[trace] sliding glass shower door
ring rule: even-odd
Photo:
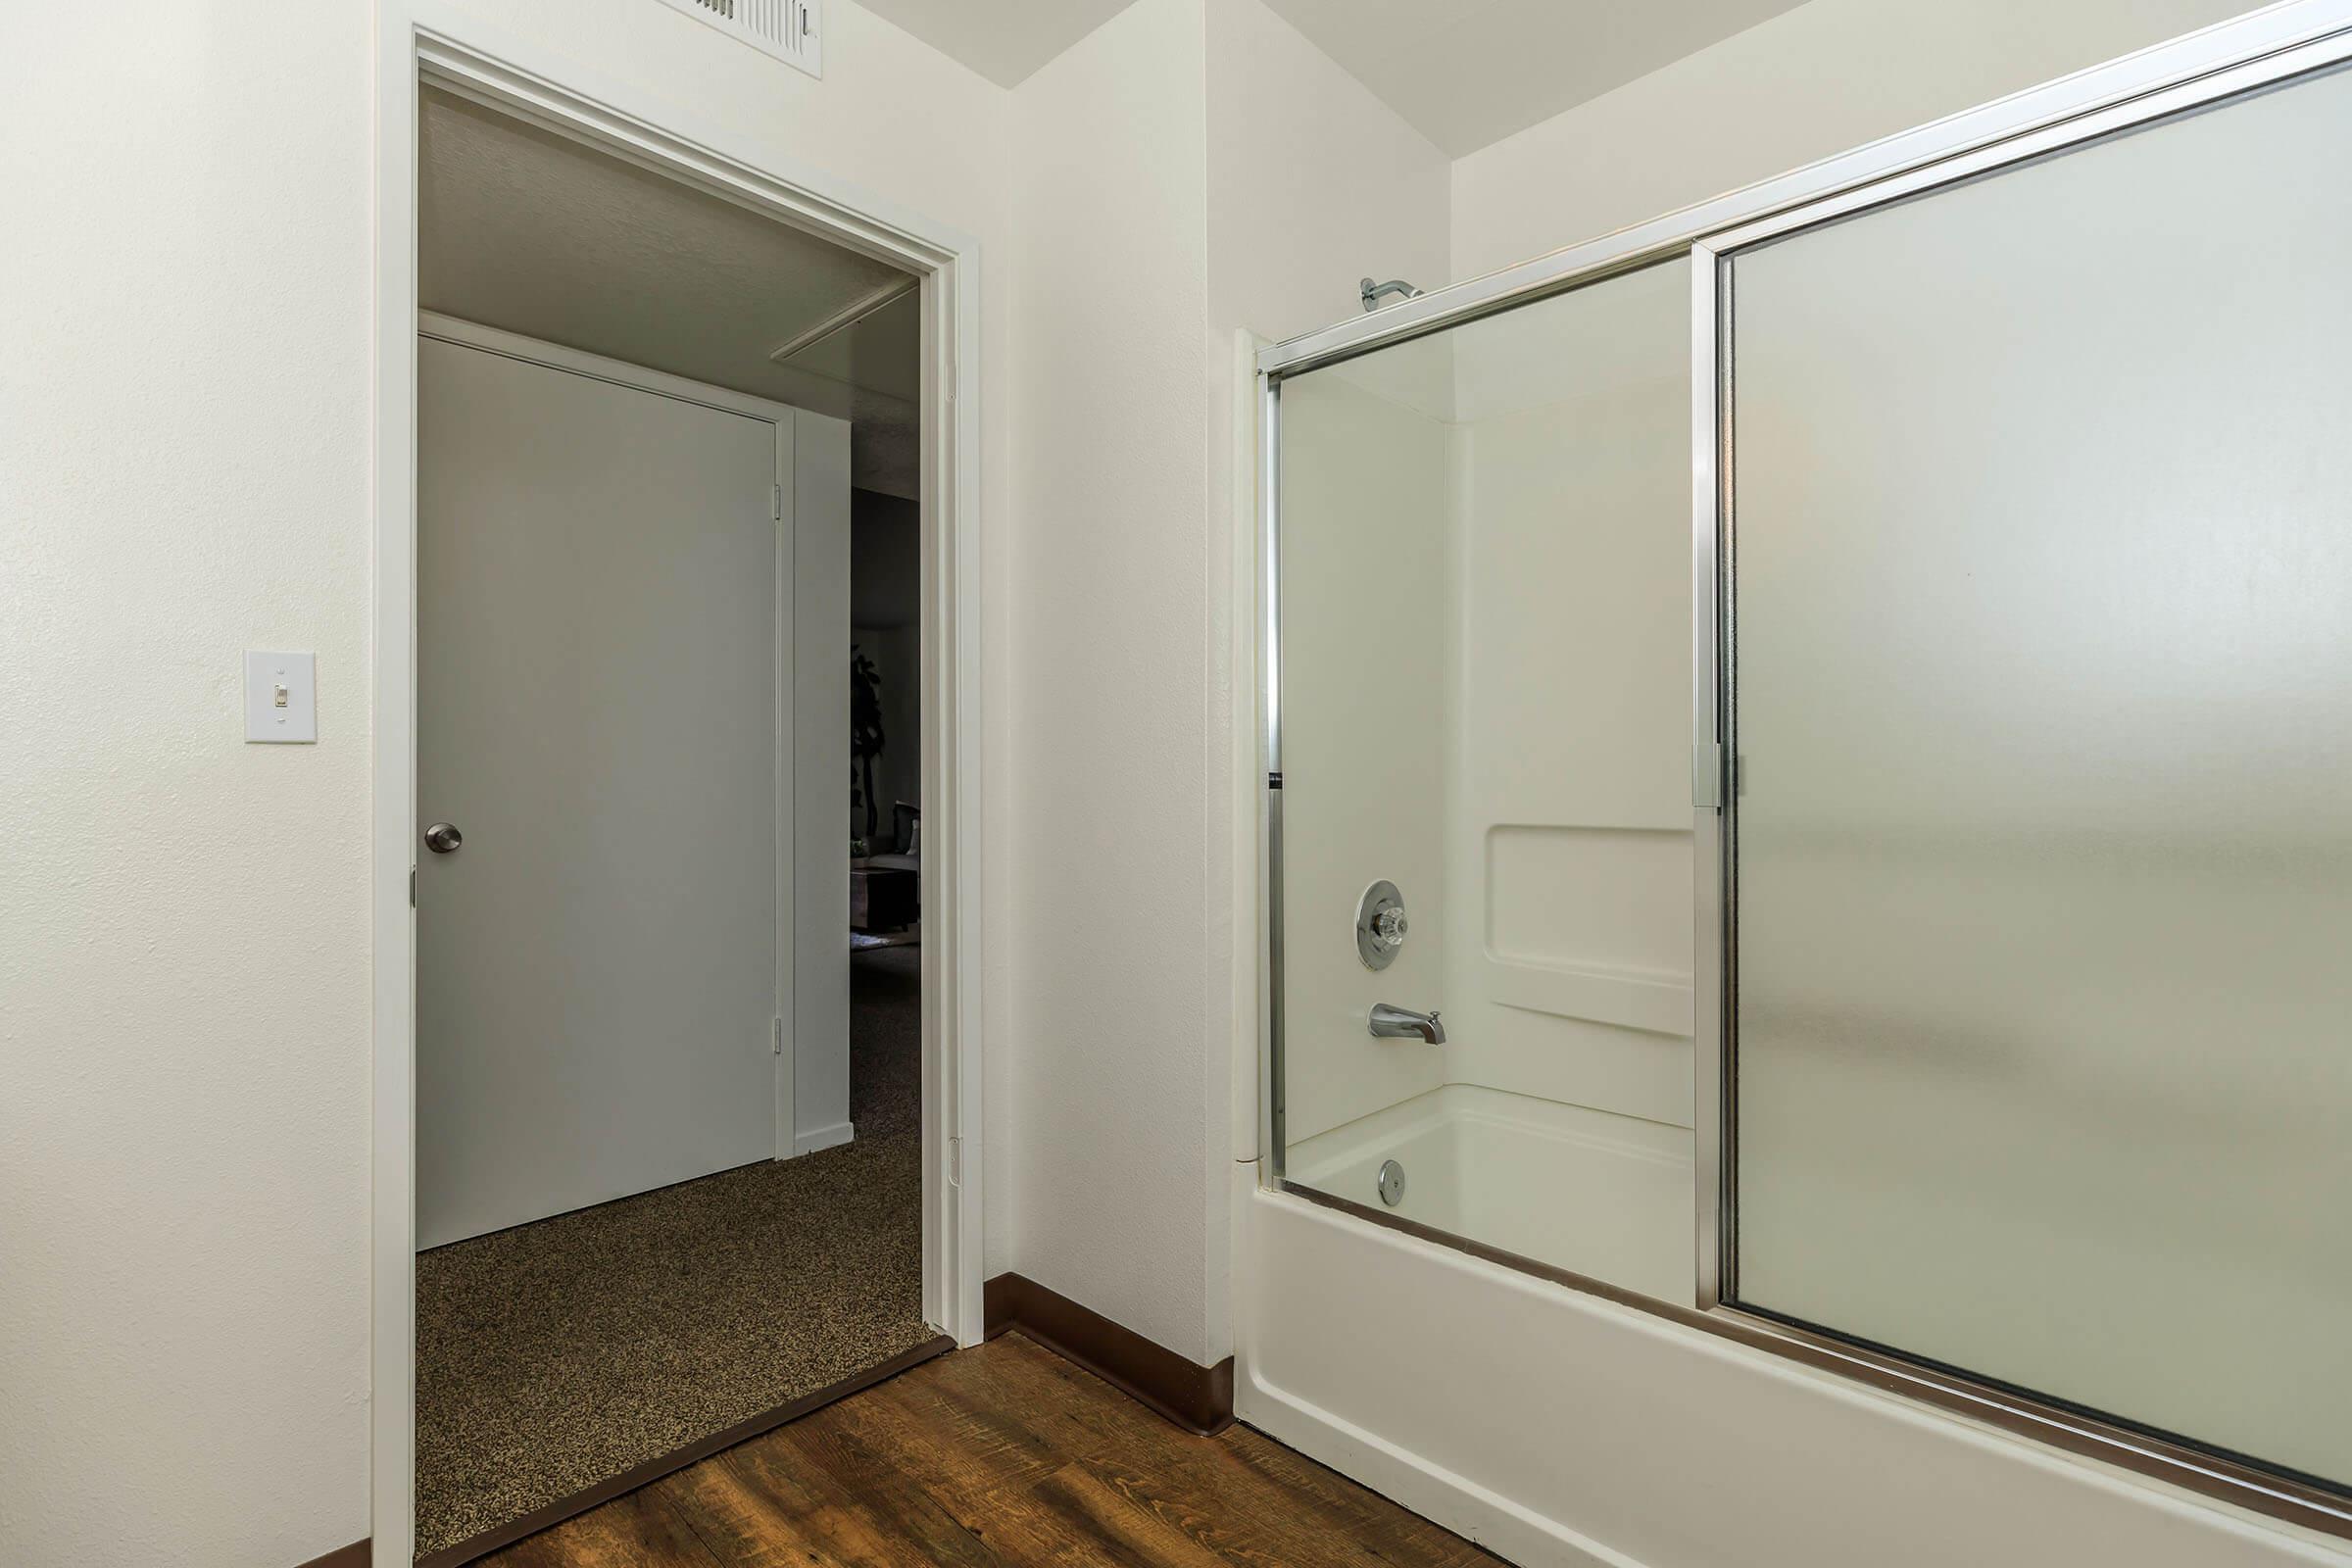
[[[1793,1357],[2343,1537],[2352,1529],[2352,14],[2272,12],[1262,352],[1266,651],[1264,1169],[1272,1188],[1772,1353]]]
[[[2337,1484],[2352,1483],[2352,75],[2317,76],[1728,252],[1724,316],[1727,817],[1728,1303]]]

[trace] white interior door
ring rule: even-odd
[[[418,824],[453,823],[464,837],[455,853],[417,852],[417,1245],[430,1247],[771,1156],[790,1118],[791,1054],[777,1054],[777,1020],[792,1018],[788,858],[791,608],[787,520],[793,426],[428,337],[418,342]]]

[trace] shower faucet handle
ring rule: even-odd
[[[1367,969],[1378,971],[1388,968],[1404,946],[1408,927],[1402,897],[1396,884],[1383,878],[1370,884],[1362,894],[1355,913],[1354,933],[1358,956]]]

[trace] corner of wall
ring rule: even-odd
[[[1250,329],[1274,340],[1342,320],[1358,310],[1356,280],[1369,271],[1434,288],[1448,277],[1450,163],[1439,148],[1260,0],[1209,0],[1207,36],[1210,303],[1212,325]]]
[[[1008,830],[1003,866],[1011,931],[1004,1084],[1018,1141],[991,1166],[1015,1216],[1010,1247],[990,1250],[991,1271],[1016,1271],[1189,1358],[1207,1358],[1218,1244],[1199,1194],[1225,1122],[1200,1066],[1206,936],[1195,922],[1152,917],[1201,904],[1209,850],[1200,769],[1208,662],[1200,534],[1209,492],[1208,401],[1200,379],[1208,197],[1203,0],[1139,0],[1014,88],[1011,492],[1009,562]]]

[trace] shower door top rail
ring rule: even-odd
[[[1888,198],[1887,181],[1900,177],[1924,188],[2311,69],[2352,53],[2352,0],[2287,0],[2243,17],[2227,21],[1705,201],[1268,346],[1256,356],[1259,375],[1275,379],[1346,360],[1661,260],[1687,254],[1699,241],[1718,251]]]

